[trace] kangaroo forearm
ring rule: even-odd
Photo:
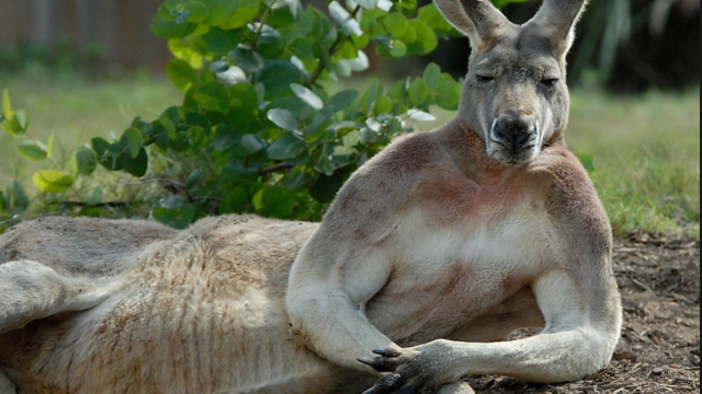
[[[289,309],[293,330],[305,337],[305,345],[321,356],[334,363],[349,368],[367,371],[373,371],[356,360],[360,357],[373,357],[372,349],[398,348],[395,344],[368,322],[366,318],[348,302],[338,297],[330,297],[325,300],[317,299],[313,302],[297,301]]]
[[[611,357],[611,349],[602,343],[602,339],[579,330],[563,332],[542,334],[520,340],[489,343],[473,343],[447,342],[444,346],[449,346],[453,354],[451,368],[456,379],[469,374],[480,374],[493,373],[507,375],[521,380],[548,383],[577,380],[604,367]]]

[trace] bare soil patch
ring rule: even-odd
[[[649,394],[668,393],[683,394],[700,392],[700,243],[699,239],[643,234],[637,234],[615,241],[613,253],[615,274],[621,291],[624,314],[622,337],[610,365],[598,373],[580,381],[556,385],[529,384],[505,377],[487,375],[468,379],[476,393],[491,394],[537,393],[546,394]]]

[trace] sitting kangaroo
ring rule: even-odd
[[[147,221],[47,218],[18,225],[0,237],[0,391],[26,393],[424,393],[465,394],[474,392],[462,378],[471,374],[496,373],[538,383],[577,380],[604,367],[612,356],[621,328],[621,302],[611,267],[611,233],[609,222],[585,170],[565,146],[563,133],[567,125],[569,100],[565,80],[565,59],[584,0],[546,0],[534,18],[521,26],[510,23],[488,0],[435,0],[443,15],[470,39],[473,48],[457,117],[433,132],[411,134],[397,140],[355,172],[339,193],[321,224],[279,221],[249,216],[207,217],[181,232]],[[521,327],[544,327],[540,333],[520,340],[503,341],[508,334]]]

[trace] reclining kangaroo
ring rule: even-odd
[[[277,221],[249,216],[208,217],[181,232],[147,221],[48,218],[17,225],[0,239],[0,391],[27,393],[473,393],[461,378],[470,374],[498,373],[529,381],[552,382],[574,380],[597,371],[609,362],[619,336],[622,312],[611,265],[611,233],[608,219],[582,166],[566,148],[563,135],[567,123],[569,100],[565,80],[565,59],[584,0],[546,0],[534,18],[520,26],[511,23],[487,0],[435,0],[445,17],[469,37],[473,48],[457,117],[439,130],[403,136],[359,169],[341,190],[321,224]],[[532,326],[544,327],[540,333],[522,340],[502,341],[512,330]]]

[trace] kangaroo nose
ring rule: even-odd
[[[499,116],[494,129],[494,135],[499,142],[501,142],[514,150],[518,150],[527,144],[536,131],[533,120],[529,117],[523,116],[511,116],[503,114]]]

